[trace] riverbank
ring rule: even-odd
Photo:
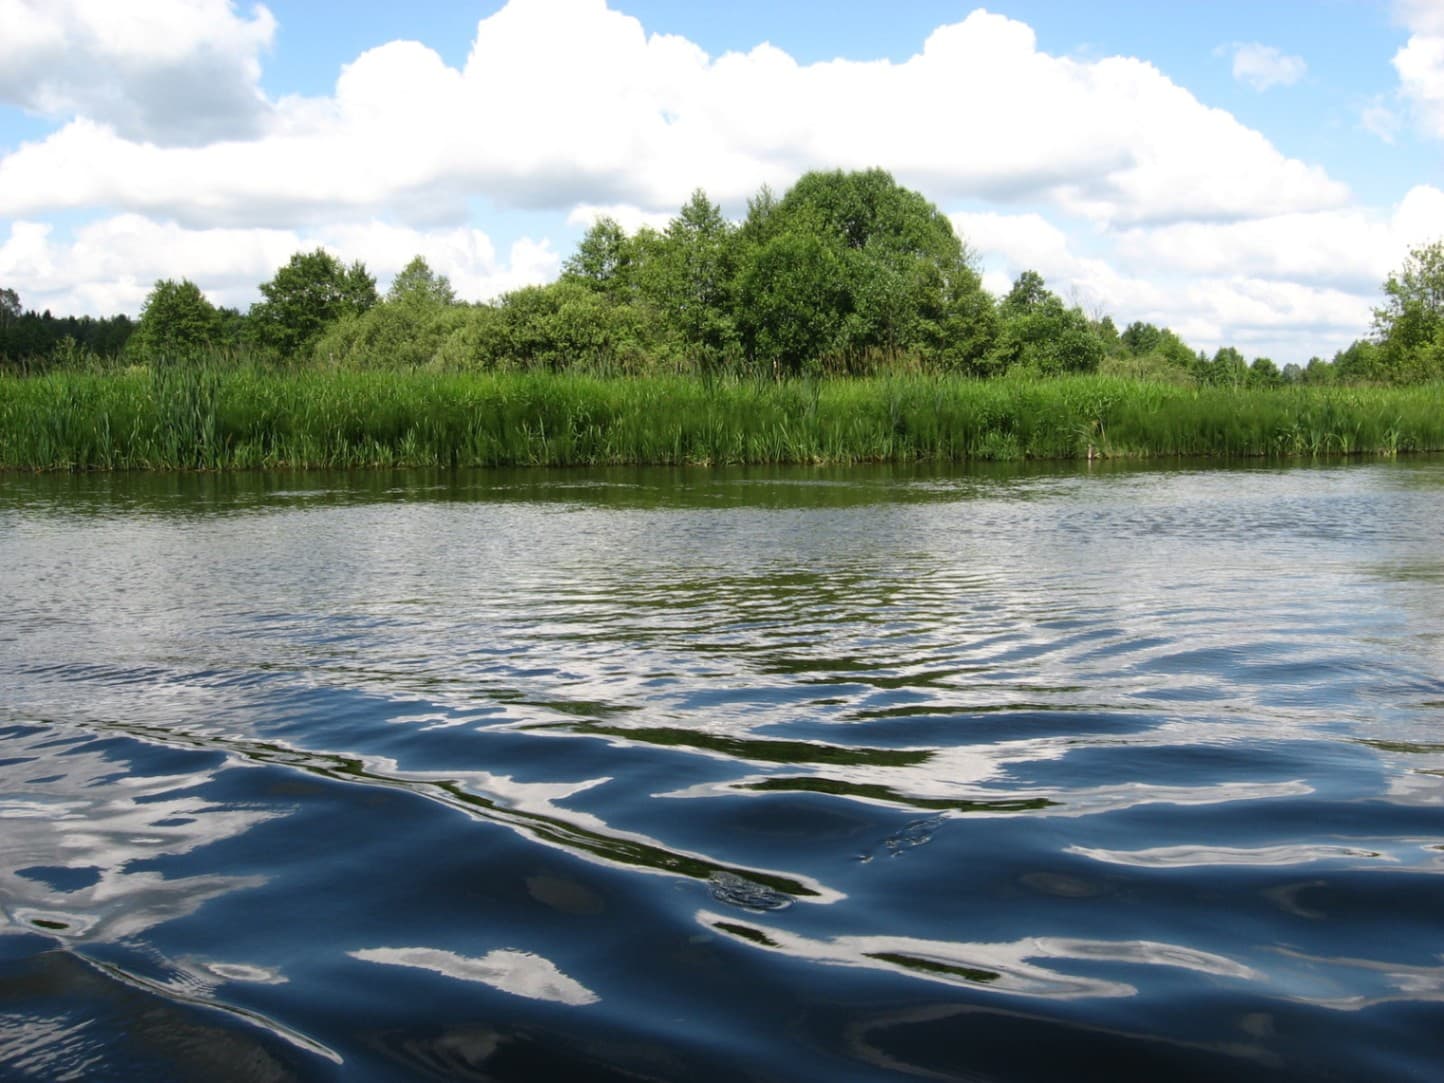
[[[923,376],[790,382],[705,380],[694,377],[603,378],[566,374],[233,369],[182,367],[170,370],[133,369],[109,374],[63,372],[37,377],[0,377],[0,468],[30,470],[239,469],[302,467],[819,463],[1176,457],[1281,458],[1444,450],[1444,385],[1369,387],[1198,388],[1097,376],[979,380]]]

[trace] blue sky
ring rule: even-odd
[[[0,279],[29,305],[67,312],[136,312],[157,277],[191,277],[217,301],[245,307],[290,251],[321,244],[387,278],[419,251],[475,300],[552,276],[590,220],[608,212],[630,227],[663,221],[698,186],[735,214],[763,181],[781,190],[806,168],[882,166],[935,201],[974,248],[995,291],[1029,266],[1087,310],[1172,325],[1199,349],[1230,343],[1283,362],[1330,354],[1366,332],[1379,283],[1410,247],[1444,234],[1444,6],[1436,0],[1100,1],[1002,0],[988,5],[922,0],[702,4],[665,0],[355,3],[154,0],[144,7],[103,0],[0,0]]]

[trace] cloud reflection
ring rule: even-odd
[[[369,962],[427,970],[457,980],[482,983],[504,992],[525,998],[578,1006],[596,1003],[600,998],[588,988],[565,974],[546,958],[531,953],[502,949],[494,950],[479,958],[468,957],[439,949],[414,947],[363,949],[349,952],[350,957]]]
[[[1178,945],[1147,941],[1114,941],[1048,937],[1035,937],[1000,943],[965,943],[880,935],[813,939],[786,931],[746,924],[708,911],[698,911],[695,918],[705,927],[750,945],[827,965],[877,969],[940,983],[986,988],[1004,994],[1063,999],[1131,997],[1139,992],[1132,984],[1057,971],[1037,964],[1036,960],[1065,960],[1173,967],[1235,980],[1256,980],[1259,976],[1254,969],[1224,956]]]
[[[1289,963],[1299,964],[1297,972],[1279,976],[1286,994],[1298,1001],[1334,1010],[1354,1012],[1397,1001],[1444,1003],[1444,966],[1425,966],[1378,960],[1332,956],[1319,956],[1280,947],[1274,950]]]
[[[1076,846],[1065,847],[1064,852],[1111,864],[1142,868],[1183,868],[1205,866],[1287,866],[1339,860],[1369,859],[1393,862],[1399,859],[1378,851],[1348,846],[1301,843],[1263,847],[1233,847],[1198,845],[1186,845],[1126,851]]]
[[[6,738],[7,751],[17,760],[6,769],[13,795],[0,803],[0,827],[6,839],[0,865],[0,931],[44,932],[65,940],[118,941],[198,910],[205,902],[231,891],[261,885],[264,877],[209,874],[174,878],[135,866],[189,853],[217,841],[240,836],[257,825],[285,814],[285,810],[217,804],[196,794],[220,769],[150,774],[111,740],[50,725]]]

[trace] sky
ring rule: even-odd
[[[628,227],[663,224],[698,187],[737,219],[763,183],[780,193],[808,169],[883,167],[947,213],[998,295],[1027,268],[1090,314],[1173,327],[1196,350],[1229,345],[1283,364],[1331,354],[1368,333],[1382,282],[1413,247],[1444,237],[1444,0],[995,0],[986,7],[942,0],[508,0],[304,0],[0,0],[0,286],[15,289],[25,307],[62,314],[137,314],[156,279],[190,278],[215,302],[246,309],[290,254],[319,246],[367,265],[382,286],[418,253],[471,301],[554,278],[590,222],[607,213]]]

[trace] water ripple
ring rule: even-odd
[[[1123,1078],[1427,1078],[1443,1057],[1444,747],[1439,741],[1444,669],[1444,463],[1421,460],[1288,470],[548,472],[338,476],[6,478],[0,495],[0,973],[0,1075],[22,1078],[561,1078],[734,1079],[1049,1078],[1089,1063]]]

